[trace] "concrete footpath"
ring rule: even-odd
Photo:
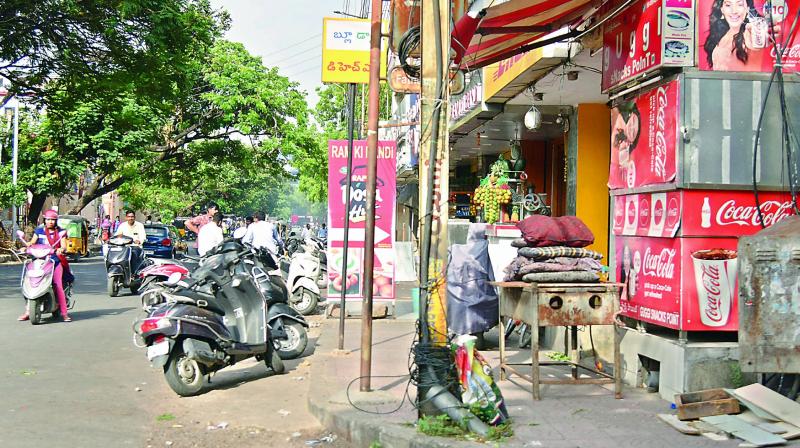
[[[421,435],[412,424],[416,421],[416,411],[408,399],[402,401],[408,386],[409,351],[415,334],[415,322],[408,320],[375,320],[373,336],[372,393],[359,394],[360,336],[360,320],[346,320],[345,352],[337,352],[338,320],[329,319],[324,322],[310,373],[309,409],[323,425],[335,431],[354,447],[453,447],[486,446],[483,444]],[[542,386],[542,401],[534,402],[531,398],[530,385],[515,376],[499,383],[514,425],[514,437],[498,444],[511,447],[633,447],[640,448],[677,447],[738,447],[740,440],[713,441],[704,437],[683,435],[660,421],[655,414],[673,412],[669,403],[641,389],[624,388],[622,400],[614,400],[613,385]],[[542,376],[569,375],[568,368],[543,367]],[[494,367],[498,364],[498,350],[482,351]],[[524,361],[530,350],[521,351],[509,350],[515,361]],[[417,393],[411,385],[407,391],[412,400]],[[489,344],[496,344],[496,330],[488,340]],[[357,410],[351,401],[364,410]],[[499,377],[495,367],[495,378]]]

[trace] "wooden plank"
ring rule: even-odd
[[[748,442],[760,447],[765,446],[781,445],[786,443],[786,440],[781,437],[758,428],[734,416],[728,415],[719,415],[715,416],[703,417],[700,419],[705,422],[713,425],[720,429]]]
[[[725,389],[725,390],[756,415],[762,419],[766,421],[777,422],[781,421],[781,419],[771,414],[762,408],[758,406],[752,402],[738,395],[735,390],[731,389]]]
[[[668,414],[658,414],[657,417],[664,422],[671,426],[675,429],[684,434],[695,435],[699,435],[701,431],[678,419],[676,415]]]
[[[736,395],[747,400],[783,421],[791,424],[800,427],[800,404],[760,384],[756,383],[735,390]]]
[[[779,433],[784,439],[791,440],[800,438],[800,428],[785,422],[780,421],[776,422],[771,422],[758,416],[749,409],[741,413],[737,417],[752,425],[759,426],[763,424],[768,424],[777,428],[780,428],[783,432]]]
[[[675,395],[675,402],[677,406],[679,420],[694,420],[703,417],[717,415],[732,414],[736,414],[740,412],[739,401],[731,396],[722,389],[711,389],[707,390]]]

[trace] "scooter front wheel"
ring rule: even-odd
[[[118,295],[119,291],[119,284],[116,278],[114,277],[109,277],[107,281],[107,292],[110,297],[115,297]]]
[[[300,288],[293,296],[293,303],[290,305],[302,315],[309,315],[315,312],[318,304],[318,296],[306,288]]]
[[[202,392],[205,386],[205,374],[197,361],[192,359],[188,359],[186,355],[180,347],[176,346],[168,361],[164,372],[166,381],[172,390],[180,396],[186,397],[198,395]]]
[[[282,324],[287,337],[284,339],[275,339],[279,346],[276,350],[280,358],[284,360],[294,359],[300,357],[306,349],[308,342],[308,337],[306,329],[303,325],[298,322],[291,321],[288,324],[285,319]]]
[[[283,362],[277,351],[272,349],[270,359],[268,366],[274,373],[279,375],[284,374],[286,370]]]
[[[41,323],[42,317],[41,304],[39,300],[29,300],[29,320],[32,325],[37,325]]]

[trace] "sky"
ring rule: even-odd
[[[335,16],[334,10],[344,10],[345,4],[352,4],[349,9],[354,10],[356,1],[344,0],[293,0],[285,2],[279,2],[275,0],[210,0],[214,8],[224,8],[230,13],[232,21],[231,28],[225,37],[230,40],[241,42],[253,55],[261,56],[266,66],[278,66],[281,74],[300,84],[300,88],[309,94],[309,104],[313,107],[318,100],[314,89],[322,85],[320,81],[321,68],[322,20],[324,16]]]

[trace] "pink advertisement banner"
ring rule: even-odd
[[[634,188],[644,186],[672,182],[676,176],[676,154],[679,90],[679,82],[675,80],[647,91],[629,101],[618,103],[611,111],[611,143],[612,151],[608,185],[610,189]]]
[[[353,141],[353,168],[351,177],[350,204],[345,204],[346,197],[348,142],[344,140],[330,140],[328,151],[329,174],[328,179],[328,249],[329,295],[339,297],[343,288],[348,298],[359,299],[363,297],[363,265],[366,212],[367,163],[367,140]],[[375,231],[375,255],[373,279],[373,292],[375,299],[393,299],[395,295],[394,286],[394,261],[393,239],[395,224],[396,182],[396,143],[392,141],[379,141],[376,186]],[[347,261],[347,277],[343,276],[344,234],[345,219],[349,219],[350,225]]]
[[[698,31],[697,46],[698,69],[715,71],[771,72],[774,66],[777,53],[775,49],[769,24],[770,8],[774,26],[773,30],[779,44],[778,49],[785,42],[800,4],[800,0],[773,0],[769,2],[762,0],[699,0],[697,10]],[[789,41],[787,46],[780,50],[784,72],[794,72],[800,69],[800,44],[795,34]]]

